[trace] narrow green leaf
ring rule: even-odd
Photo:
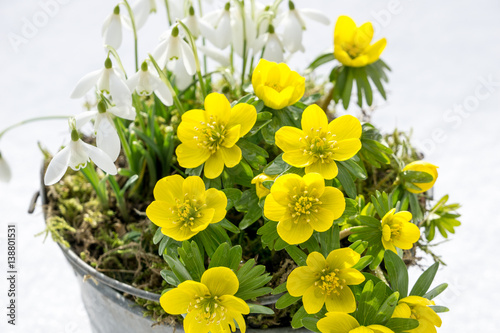
[[[431,300],[438,296],[440,294],[447,289],[448,285],[447,283],[443,283],[434,288],[425,294],[423,297],[428,299]]]
[[[436,263],[431,266],[423,273],[422,273],[418,279],[410,292],[410,295],[421,296],[422,296],[427,292],[433,281],[439,267],[439,263],[436,262]]]
[[[295,262],[297,265],[302,266],[306,266],[307,255],[300,249],[297,246],[291,245],[285,248],[285,249],[290,256]]]
[[[283,309],[295,303],[302,298],[300,297],[294,297],[292,296],[287,292],[278,299],[275,306],[276,306],[276,309]]]
[[[248,304],[248,305],[250,309],[250,313],[256,313],[260,314],[273,315],[275,314],[273,310],[270,308],[265,306],[249,303]]]
[[[406,266],[401,258],[396,254],[390,250],[386,250],[384,256],[385,266],[388,273],[388,278],[392,287],[394,291],[398,291],[403,299],[405,297],[408,295],[408,272]]]
[[[374,319],[374,323],[381,324],[385,324],[391,317],[398,303],[399,298],[400,294],[396,291],[388,297],[380,307]]]

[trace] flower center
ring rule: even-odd
[[[213,116],[210,116],[209,122],[200,121],[201,127],[197,127],[193,128],[200,134],[193,138],[198,142],[198,146],[202,147],[209,150],[213,154],[217,152],[219,148],[223,143],[226,135],[226,129],[224,125],[219,123],[215,120]]]
[[[320,128],[315,131],[311,128],[311,132],[316,132],[316,136],[312,137],[308,135],[305,138],[306,144],[303,150],[303,155],[308,155],[314,158],[314,161],[321,160],[322,163],[328,164],[334,162],[334,157],[335,151],[339,149],[339,148],[335,139],[335,135],[330,132],[327,132],[326,135],[320,135],[322,129]]]
[[[328,272],[327,269],[323,269],[320,274],[320,278],[314,284],[319,287],[323,292],[323,294],[329,295],[333,293],[333,294],[340,295],[340,291],[344,288],[346,280],[338,278],[339,270],[338,268]]]
[[[266,81],[265,86],[269,87],[278,92],[281,92],[284,88],[280,85],[278,84],[280,83],[273,83],[267,82]]]
[[[382,231],[383,237],[385,241],[388,241],[392,239],[399,239],[401,230],[402,228],[402,223],[398,221],[390,221],[390,224],[389,222],[383,226]]]
[[[287,205],[292,210],[292,217],[295,218],[294,223],[298,223],[301,216],[306,216],[306,222],[311,222],[309,217],[312,212],[318,212],[318,209],[313,207],[316,204],[323,204],[317,197],[313,195],[316,190],[314,187],[309,193],[307,186],[301,194],[292,196],[293,201]],[[296,192],[298,188],[294,187],[294,192]]]
[[[217,296],[209,296],[201,297],[195,296],[194,302],[190,303],[187,310],[189,314],[189,312],[196,311],[197,313],[194,319],[199,323],[205,323],[207,326],[215,323],[215,324],[219,325],[222,320],[223,322],[226,318],[227,309],[221,305],[220,301]]]
[[[352,59],[354,59],[358,57],[361,53],[363,50],[363,49],[354,43],[350,43],[348,44],[343,44],[343,48],[349,55]]]
[[[195,219],[201,217],[200,210],[197,204],[197,199],[189,199],[187,198],[183,201],[176,199],[177,204],[175,208],[172,208],[172,213],[177,213],[178,218],[176,222],[180,224],[180,229],[187,228],[192,228],[195,223]]]

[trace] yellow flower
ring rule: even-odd
[[[331,179],[337,176],[338,172],[338,168],[335,161],[344,161],[353,157],[362,147],[360,139],[362,131],[361,125],[358,119],[349,115],[345,115],[337,118],[329,123],[326,115],[322,109],[316,105],[311,105],[304,110],[301,122],[302,130],[294,127],[285,126],[278,130],[275,135],[276,145],[284,151],[283,160],[289,164],[296,167],[305,167],[306,174],[313,172],[319,173],[326,179]]]
[[[417,296],[410,296],[400,300],[398,303],[392,316],[394,318],[411,318],[419,321],[419,326],[416,328],[408,331],[408,333],[437,333],[435,326],[441,327],[442,321],[440,317],[436,313],[429,305],[435,305],[434,302],[425,298]]]
[[[324,256],[318,252],[313,252],[308,255],[307,260],[307,266],[302,266],[293,270],[288,277],[286,286],[289,293],[294,297],[298,297],[302,296],[303,305],[307,313],[314,314],[320,311],[325,303],[328,311],[333,311],[350,313],[356,311],[356,300],[351,290],[347,285],[357,285],[363,282],[366,278],[357,270],[351,267],[360,260],[360,254],[349,248],[343,248],[332,251],[325,260]]]
[[[183,114],[181,123],[178,128],[178,137],[182,143],[177,147],[176,152],[179,164],[185,168],[195,168],[205,163],[204,176],[212,179],[218,177],[224,169],[224,165],[230,168],[235,166],[241,161],[242,155],[241,150],[236,144],[239,138],[247,134],[256,122],[257,114],[254,106],[244,103],[238,104],[231,108],[230,103],[224,95],[216,93],[210,93],[205,100],[205,110],[191,110]]]
[[[359,322],[353,317],[345,313],[337,312],[328,312],[325,317],[319,320],[317,324],[318,329],[323,333],[395,333],[390,329],[381,325],[360,326]]]
[[[184,325],[184,329],[186,333],[228,332],[234,332],[236,329],[234,321],[237,323],[242,333],[246,332],[246,325],[242,314],[249,314],[249,308],[246,302],[234,295],[238,290],[239,286],[239,282],[234,272],[225,267],[213,267],[204,272],[201,278],[201,282],[189,281],[182,282],[178,287],[167,292],[160,297],[160,304],[167,313],[175,315],[183,314],[187,314],[183,321]]]
[[[262,100],[266,106],[277,110],[294,104],[301,99],[304,94],[305,88],[305,78],[299,75],[297,72],[293,71],[284,63],[279,64],[262,59],[259,62],[252,75],[252,83],[254,91],[258,98]]]
[[[395,214],[395,209],[392,209],[383,217],[381,222],[382,226],[382,244],[386,250],[390,250],[396,253],[396,247],[403,249],[411,249],[414,243],[418,241],[420,237],[420,231],[417,225],[410,222],[412,218],[412,214],[407,211],[402,211]]]
[[[251,183],[256,185],[256,191],[258,198],[262,198],[266,196],[270,193],[270,190],[263,185],[263,182],[267,181],[271,181],[275,179],[276,179],[277,175],[275,176],[270,176],[263,173],[261,173],[253,178],[251,182]]]
[[[158,181],[154,189],[154,194],[155,200],[147,207],[146,212],[148,217],[153,223],[161,228],[162,233],[178,241],[187,240],[201,231],[207,228],[209,224],[221,221],[226,215],[227,198],[223,192],[212,188],[205,190],[205,185],[202,179],[196,176],[192,176],[184,179],[179,175],[175,175],[165,177]]]
[[[383,38],[370,46],[374,32],[373,25],[369,22],[365,23],[358,28],[353,20],[347,16],[340,16],[337,21],[334,32],[334,55],[336,59],[346,66],[353,67],[362,67],[370,64],[376,62],[379,58],[387,43],[386,39]]]
[[[295,174],[289,174],[279,177],[272,186],[270,194],[266,198],[264,209],[264,214],[268,219],[279,222],[277,226],[277,232],[282,239],[289,244],[299,244],[308,240],[314,231],[323,232],[331,228],[333,221],[341,216],[345,209],[345,199],[341,191],[333,187],[325,187],[324,179],[318,173],[312,173],[304,176],[303,178]]]
[[[437,169],[438,167],[430,163],[423,161],[414,161],[404,167],[403,171],[417,171],[424,172],[430,174],[433,178],[432,182],[424,183],[411,183],[420,188],[420,192],[411,188],[407,188],[408,191],[412,193],[422,193],[427,191],[432,188],[437,179],[438,175]]]

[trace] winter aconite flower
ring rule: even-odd
[[[437,333],[436,326],[441,328],[442,320],[429,305],[435,305],[434,302],[425,298],[417,296],[409,296],[400,300],[392,316],[394,318],[411,318],[419,321],[419,325],[416,329],[408,330],[409,333]]]
[[[295,269],[291,272],[288,278],[286,287],[290,295],[297,297],[302,296],[303,305],[307,313],[314,314],[320,311],[325,303],[328,311],[334,311],[350,313],[356,311],[356,301],[353,293],[348,286],[361,284],[365,279],[364,275],[352,267],[360,260],[360,254],[349,248],[343,248],[332,251],[326,259],[318,252],[313,252],[308,255],[307,260],[307,266],[302,266]]]
[[[75,171],[80,169],[85,168],[90,159],[100,168],[109,174],[113,175],[117,175],[117,170],[111,158],[102,150],[84,142],[80,138],[76,128],[76,121],[70,118],[71,139],[70,143],[53,157],[48,166],[45,175],[44,180],[45,186],[53,185],[61,179],[69,166]]]
[[[370,64],[376,62],[379,58],[387,43],[385,37],[370,46],[374,32],[373,25],[369,22],[365,23],[358,28],[353,20],[347,16],[340,16],[337,21],[334,33],[334,55],[336,59],[346,66],[353,67],[362,67]]]
[[[270,176],[263,173],[261,173],[253,178],[251,182],[253,184],[255,184],[256,188],[256,193],[259,198],[262,198],[266,196],[270,193],[270,190],[263,185],[263,182],[267,181],[271,181],[275,179],[276,179],[277,176]]]
[[[413,188],[407,188],[408,191],[412,193],[422,193],[427,191],[432,188],[437,179],[438,175],[437,169],[438,167],[430,163],[423,161],[415,161],[410,163],[404,167],[403,171],[415,171],[424,172],[430,174],[433,178],[432,182],[425,183],[413,183],[411,184],[421,189],[417,190]]]
[[[420,237],[420,230],[416,225],[410,222],[412,218],[412,214],[407,211],[402,211],[395,214],[395,209],[391,209],[382,219],[382,243],[385,249],[396,252],[396,247],[403,249],[411,249],[416,241],[417,242]]]
[[[361,148],[361,143],[360,139],[362,131],[361,125],[358,119],[349,115],[345,115],[337,118],[329,123],[325,113],[318,105],[311,105],[304,110],[301,122],[302,130],[289,126],[285,126],[278,130],[275,135],[276,145],[284,151],[283,160],[289,164],[296,167],[305,167],[306,174],[313,172],[319,173],[326,179],[331,179],[337,176],[338,172],[338,168],[335,161],[344,161],[353,157]]]
[[[323,232],[331,228],[333,221],[341,216],[345,209],[345,199],[341,191],[334,187],[326,186],[323,177],[319,174],[315,173],[311,173],[301,177],[295,174],[287,174],[278,178],[271,188],[271,192],[266,198],[264,209],[264,214],[268,219],[279,222],[277,228],[277,232],[282,239],[289,244],[299,244],[308,240],[314,231]]]
[[[337,312],[328,312],[325,317],[319,320],[317,324],[318,329],[323,333],[395,333],[390,329],[381,325],[376,325],[360,326],[359,322],[353,317],[345,313]]]
[[[201,278],[201,282],[191,281],[184,281],[175,288],[162,295],[160,299],[160,304],[167,313],[175,315],[186,314],[183,322],[185,333],[230,332],[236,331],[235,323],[236,321],[241,332],[245,333],[246,329],[245,321],[242,314],[249,314],[249,308],[246,302],[233,295],[238,291],[239,283],[237,276],[232,270],[226,267],[213,267],[204,272]]]
[[[254,71],[252,77],[252,83],[256,96],[263,101],[266,106],[277,110],[296,103],[302,98],[305,90],[305,78],[301,76],[296,72],[291,70],[286,64],[282,63],[279,64],[261,59]]]
[[[179,164],[185,168],[195,168],[205,163],[204,170],[205,177],[212,179],[218,177],[222,172],[225,166],[231,168],[235,166],[241,161],[242,155],[241,150],[237,144],[239,138],[247,134],[256,122],[257,114],[254,106],[244,103],[238,104],[231,108],[230,103],[224,95],[217,93],[210,93],[205,100],[205,110],[190,110],[182,115],[182,120],[178,128],[178,137],[182,143],[177,147],[176,152]]]
[[[212,188],[205,190],[205,185],[201,177],[193,176],[184,179],[179,175],[173,175],[160,179],[157,183],[154,189],[154,196],[155,200],[147,207],[146,212],[149,219],[155,224],[161,228],[162,233],[178,241],[181,241],[189,239],[201,231],[207,228],[209,224],[221,221],[225,216],[226,212],[227,198],[223,192]]]

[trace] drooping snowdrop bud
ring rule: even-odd
[[[225,67],[229,67],[230,65],[230,58],[229,54],[227,54],[215,48],[201,45],[200,45],[196,48],[209,58],[218,62],[221,66]]]
[[[104,68],[90,73],[86,75],[78,82],[71,95],[71,98],[81,98],[96,85],[99,92],[110,94],[115,104],[128,105],[131,107],[132,103],[131,93],[125,82],[123,73],[118,69],[112,66],[112,60],[108,57],[105,62]]]
[[[190,6],[188,15],[183,19],[181,21],[187,26],[194,38],[198,38],[200,34],[199,18],[196,15],[193,6]]]
[[[76,125],[76,120],[72,117],[69,122],[70,123],[71,139],[69,144],[55,155],[50,162],[45,173],[44,182],[46,186],[52,185],[59,181],[64,175],[68,167],[71,167],[75,171],[85,167],[91,159],[99,168],[112,175],[116,175],[117,171],[116,167],[110,157],[105,152],[98,148],[84,142],[80,138]]]
[[[103,24],[101,32],[103,39],[104,45],[111,45],[115,50],[119,48],[122,42],[122,19],[120,15],[120,7],[117,5],[114,9],[112,14],[107,17]]]
[[[248,49],[253,48],[257,37],[257,28],[256,24],[252,18],[251,14],[246,11],[242,6],[237,6],[240,8],[235,8],[231,10],[231,32],[232,44],[235,52],[241,57],[243,57],[244,47],[244,41],[246,41],[246,52],[248,52]],[[243,21],[245,24],[245,30],[243,25]]]
[[[10,181],[11,177],[11,170],[6,160],[5,160],[0,151],[0,181],[3,182],[7,183]]]
[[[273,25],[271,24],[268,29],[268,33],[261,35],[257,40],[254,45],[254,55],[264,48],[263,58],[269,61],[280,63],[284,61],[284,50],[282,42],[276,34]]]
[[[154,92],[156,95],[165,105],[170,106],[173,104],[173,99],[170,91],[163,81],[156,75],[156,71],[154,72],[148,68],[148,64],[145,60],[141,65],[141,69],[127,80],[127,84],[129,88],[132,92],[135,91],[141,96],[150,95]]]
[[[200,20],[200,26],[201,34],[207,39],[214,45],[218,48],[222,50],[229,46],[232,40],[231,17],[231,12],[230,10],[231,6],[228,1],[225,6],[222,10],[217,10],[210,13],[204,16],[202,20]]]
[[[302,44],[303,31],[306,30],[306,25],[303,18],[305,16],[326,25],[330,24],[329,18],[319,11],[311,9],[297,9],[292,1],[289,1],[289,11],[278,16],[276,22],[280,22],[283,27],[283,45],[289,52],[294,53],[298,51],[304,52],[304,47]]]
[[[136,29],[139,30],[145,23],[150,14],[156,12],[157,8],[155,0],[139,0],[131,6],[132,11],[134,16],[135,24]],[[123,19],[127,26],[131,28],[130,18],[128,16],[124,16]]]
[[[177,25],[172,28],[171,32],[160,41],[160,43],[153,52],[153,56],[161,68],[165,67],[169,61],[175,60],[183,64],[187,73],[190,75],[194,75],[196,71],[196,65],[193,51],[189,45],[179,36],[179,29]]]

